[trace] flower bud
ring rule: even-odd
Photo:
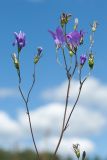
[[[40,59],[42,55],[42,51],[43,51],[42,47],[38,47],[37,50],[38,51],[37,54],[34,58],[34,63],[37,64]]]
[[[89,56],[88,62],[90,69],[93,69],[94,63],[94,57],[92,53],[90,53]]]
[[[82,158],[82,160],[85,160],[86,158],[86,153],[87,152],[83,151]]]
[[[85,55],[81,55],[80,58],[80,65],[83,66],[85,64],[86,60],[86,55],[84,54]]]
[[[76,30],[78,26],[78,18],[75,18],[74,26],[74,30]]]
[[[74,55],[74,51],[72,50],[74,50],[73,46],[69,43],[67,43],[67,47],[69,51],[69,55],[72,57]]]
[[[60,16],[60,21],[62,28],[63,28],[65,24],[67,24],[71,16],[71,14],[62,13],[61,18]]]
[[[80,157],[80,153],[79,144],[73,144],[73,148],[76,155],[79,160]]]
[[[84,41],[84,39],[85,31],[84,33],[81,29],[80,31],[80,45],[82,45]]]
[[[69,52],[69,53],[71,57],[75,54],[74,53],[71,49]]]
[[[91,26],[92,32],[95,32],[97,28],[98,24],[97,20],[96,22],[95,20]]]
[[[38,57],[39,55],[40,57],[43,50],[43,48],[42,47],[38,47],[37,49],[38,53]]]
[[[12,55],[12,58],[16,69],[19,70],[19,62],[15,53]]]

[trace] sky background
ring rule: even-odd
[[[95,43],[93,49],[95,53],[95,66],[91,76],[85,84],[77,107],[72,117],[71,125],[66,133],[59,150],[59,154],[72,154],[72,143],[80,143],[82,149],[85,149],[90,155],[94,154],[98,154],[103,157],[107,157],[107,102],[106,104],[107,96],[107,77],[106,73],[107,61],[106,47],[107,31],[107,0],[8,0],[0,0],[0,17],[1,21],[0,30],[0,52],[1,56],[0,71],[0,141],[0,148],[11,149],[17,146],[18,149],[33,148],[33,147],[29,131],[29,127],[27,121],[27,117],[25,113],[25,107],[17,88],[18,80],[12,61],[11,56],[12,53],[18,51],[12,45],[14,38],[13,32],[19,32],[20,30],[26,33],[26,39],[27,43],[21,54],[21,67],[23,80],[22,85],[25,92],[26,93],[32,81],[33,60],[37,46],[42,46],[43,48],[44,55],[36,68],[36,84],[33,90],[30,100],[30,107],[34,131],[38,147],[40,151],[47,150],[53,151],[58,140],[61,125],[61,121],[63,114],[67,83],[64,69],[56,63],[54,42],[49,33],[48,34],[48,29],[55,30],[59,24],[59,17],[62,12],[70,13],[74,16],[67,30],[72,31],[72,25],[74,21],[74,18],[78,17],[79,21],[79,30],[81,28],[87,32],[86,36],[89,36],[90,24],[95,20],[99,21],[99,26],[95,36]],[[70,94],[69,110],[71,108],[78,91],[78,82],[76,76],[72,83],[72,88]],[[80,54],[86,51],[88,44],[85,42],[83,50],[80,50]]]

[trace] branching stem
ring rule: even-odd
[[[18,85],[19,91],[24,102],[26,107],[26,112],[28,116],[30,130],[32,138],[33,143],[34,145],[35,151],[37,155],[37,159],[40,160],[39,152],[38,151],[35,140],[32,127],[31,119],[30,115],[29,108],[28,104],[30,95],[35,83],[35,65],[34,63],[34,68],[33,79],[32,83],[27,95],[27,98],[25,97],[23,92],[21,88],[21,79],[20,70],[20,66],[19,69],[18,71],[17,69],[19,81],[19,87]],[[19,53],[18,56],[18,60],[20,63],[19,57]]]
[[[78,94],[75,102],[71,111],[70,112],[68,118],[67,116],[67,121],[66,118],[67,111],[69,98],[70,88],[71,80],[73,77],[75,73],[76,69],[78,65],[77,60],[77,56],[75,52],[75,65],[73,70],[71,74],[70,73],[71,66],[68,70],[68,68],[65,55],[64,50],[62,47],[62,51],[64,60],[65,68],[67,76],[68,82],[67,92],[65,106],[64,114],[63,118],[63,122],[61,132],[60,137],[55,150],[53,155],[53,159],[54,159],[56,155],[62,140],[64,133],[66,130],[69,124],[69,122],[71,118],[73,112],[77,104],[81,93],[82,87],[84,83],[88,77],[88,76],[85,77],[83,81],[81,81],[81,69],[80,67],[79,78],[80,85]]]

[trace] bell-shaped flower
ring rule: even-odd
[[[67,41],[70,46],[72,46],[72,48],[75,52],[75,49],[77,49],[77,47],[83,43],[84,34],[85,34],[82,30],[79,32],[76,30],[72,31],[74,32],[69,33],[66,35]]]
[[[49,34],[50,32],[54,40],[56,47],[56,49],[58,49],[62,47],[65,41],[65,37],[63,31],[60,27],[58,27],[55,32],[54,32],[50,30],[49,29]]]
[[[17,45],[18,49],[18,54],[20,52],[23,47],[25,47],[26,42],[25,33],[20,31],[19,33],[15,32],[14,31],[15,41],[14,40],[13,45]]]

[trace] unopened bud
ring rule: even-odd
[[[75,31],[77,29],[78,25],[78,18],[75,18],[74,29]]]
[[[87,152],[83,151],[82,158],[82,160],[85,160],[86,158],[86,153]]]
[[[75,54],[74,53],[71,49],[69,52],[69,53],[71,57]]]
[[[98,24],[97,20],[96,22],[95,20],[91,26],[92,32],[95,32],[97,28]]]
[[[38,51],[36,56],[34,58],[34,63],[37,64],[40,59],[42,55],[43,48],[42,47],[38,47],[37,50]]]
[[[69,42],[67,45],[69,52],[70,56],[72,57],[76,52],[77,51],[77,47],[72,46]]]
[[[85,63],[87,58],[85,54],[84,54],[80,56],[80,64],[82,67]]]
[[[93,69],[94,63],[94,57],[92,53],[90,53],[89,56],[88,63],[90,68]]]
[[[76,155],[79,160],[80,157],[80,153],[79,144],[73,144],[73,148]]]
[[[67,24],[71,16],[71,14],[62,13],[61,18],[60,16],[60,21],[62,28],[63,28],[65,24]]]
[[[43,48],[42,47],[38,47],[38,49],[37,47],[38,53],[37,52],[38,56],[41,56],[41,54],[43,50]]]

